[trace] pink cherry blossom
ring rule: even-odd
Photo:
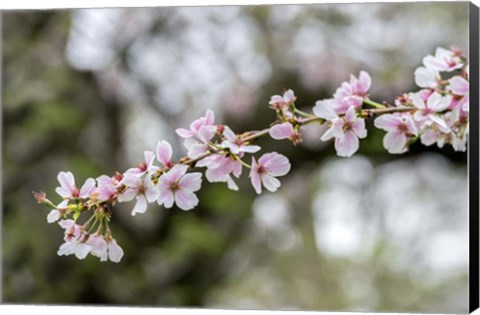
[[[114,200],[116,197],[118,180],[114,177],[113,178],[106,175],[102,175],[97,178],[97,186],[98,184],[97,191],[98,195],[97,198],[99,201],[103,201]]]
[[[173,167],[172,156],[172,148],[170,144],[166,141],[162,140],[157,142],[156,153],[157,158],[161,164],[165,167],[169,168]]]
[[[196,164],[197,167],[202,167],[206,166],[207,170],[205,173],[207,180],[212,183],[217,182],[226,182],[229,189],[234,190],[238,190],[238,187],[233,179],[231,175],[235,175],[238,179],[242,172],[242,166],[241,162],[236,159],[232,156],[227,156],[220,154],[215,154],[203,159]]]
[[[454,94],[458,96],[462,96],[462,98],[458,100],[455,97],[454,99],[456,102],[451,105],[449,109],[454,109],[459,106],[465,111],[469,111],[469,82],[464,78],[460,76],[455,76],[449,80],[449,84],[448,89]]]
[[[406,152],[408,149],[408,143],[412,137],[417,135],[418,132],[414,122],[410,114],[384,114],[377,118],[374,122],[375,127],[385,130],[387,133],[383,140],[384,147],[392,154],[398,154]]]
[[[442,96],[437,92],[433,92],[430,96],[426,102],[422,100],[418,94],[412,93],[409,95],[411,99],[414,106],[418,109],[415,113],[413,117],[417,122],[422,123],[422,126],[426,124],[435,123],[444,128],[448,130],[448,128],[444,120],[439,116],[437,114],[445,110],[450,106],[451,102],[451,96]]]
[[[208,111],[207,109],[205,116],[198,119],[192,122],[190,126],[190,130],[182,128],[180,128],[176,129],[176,132],[180,137],[185,138],[190,138],[195,136],[199,133],[201,128],[206,126],[215,127],[214,124],[214,112],[209,109]],[[209,130],[212,130],[212,128],[206,128]]]
[[[278,124],[271,127],[269,131],[269,135],[274,139],[278,140],[287,139],[291,140],[295,143],[297,143],[301,142],[301,137],[298,131],[296,131],[292,124],[288,122],[283,122],[285,123]]]
[[[351,106],[346,112],[344,116],[340,117],[331,107],[329,102],[322,101],[318,101],[313,110],[316,115],[329,121],[329,127],[321,138],[322,141],[326,141],[332,138],[335,138],[335,148],[338,156],[345,157],[349,157],[357,151],[359,147],[359,138],[365,138],[367,135],[364,119],[356,117],[355,107]]]
[[[258,164],[253,156],[252,159],[252,166],[249,177],[251,178],[251,182],[257,194],[261,194],[262,190],[262,184],[268,191],[275,192],[281,185],[280,181],[276,177],[282,176],[286,175],[289,171],[291,167],[289,160],[284,156],[275,152],[262,155],[259,159]]]
[[[449,88],[452,92],[454,94],[464,96],[469,94],[469,82],[464,78],[460,76],[455,76],[449,80]]]
[[[423,64],[429,69],[436,71],[441,71],[441,72],[445,71],[449,72],[463,67],[463,63],[462,63],[461,59],[456,52],[439,47],[436,51],[435,56],[429,55],[423,58]]]
[[[259,151],[260,147],[256,145],[246,145],[242,138],[239,136],[234,134],[232,130],[227,126],[224,127],[223,135],[227,139],[222,142],[222,146],[225,148],[228,148],[231,153],[237,155],[241,155],[244,153],[254,153]]]
[[[455,151],[466,151],[466,147],[468,136],[468,112],[463,111],[461,108],[457,108],[443,115],[443,118],[448,128],[444,128],[436,124],[426,125],[420,137],[422,144],[429,146],[436,143],[439,148],[441,148],[447,143],[451,144]]]
[[[144,154],[144,161],[142,162],[136,167],[128,169],[125,173],[125,175],[128,174],[139,176],[143,175],[144,174],[151,174],[151,173],[156,171],[157,167],[153,165],[154,159],[155,159],[155,155],[153,152],[149,151],[145,151]]]
[[[202,174],[198,172],[186,174],[188,167],[189,166],[177,164],[170,170],[159,178],[158,186],[159,190],[159,196],[157,201],[161,206],[162,204],[167,208],[171,208],[174,203],[182,210],[189,210],[195,207],[199,201],[194,192],[199,190],[201,186],[201,178]]]
[[[210,140],[214,137],[217,130],[216,126],[202,126],[196,134],[195,137],[185,139],[184,144],[188,151],[187,155],[191,158],[196,158],[207,152],[209,148],[209,144]]]
[[[273,109],[280,110],[288,110],[288,107],[293,104],[296,100],[296,96],[294,94],[293,90],[290,89],[285,92],[284,92],[283,96],[277,95],[272,96],[270,101],[269,102],[269,103]]]
[[[57,187],[55,191],[62,197],[68,199],[80,198],[83,199],[88,198],[91,194],[95,192],[95,180],[92,178],[88,178],[80,190],[75,185],[75,180],[73,174],[70,172],[60,172],[57,177],[61,187]]]
[[[131,214],[133,216],[137,213],[145,213],[147,207],[147,203],[152,203],[157,199],[159,195],[159,191],[151,180],[149,175],[144,178],[140,177],[134,174],[126,174],[121,183],[126,186],[124,191],[118,195],[118,202],[124,202],[129,201],[136,197],[136,202]]]
[[[369,90],[371,86],[371,78],[369,74],[364,71],[360,71],[359,77],[357,78],[351,74],[350,78],[350,82],[343,82],[339,88],[336,91],[334,95],[334,99],[342,99],[346,97],[356,96],[362,98],[363,98],[367,95]]]
[[[327,100],[330,102],[330,106],[338,113],[343,113],[347,110],[352,106],[356,108],[360,108],[363,103],[363,99],[367,97],[371,84],[371,78],[369,74],[365,71],[361,71],[358,78],[352,75],[350,77],[350,82],[343,82],[333,95],[333,99]]]
[[[59,222],[60,226],[65,229],[65,235],[64,237],[65,243],[60,246],[57,254],[60,256],[65,255],[69,255],[73,254],[79,259],[83,259],[87,256],[92,247],[84,242],[85,236],[83,232],[81,231],[81,227],[75,224],[74,220],[63,220]]]
[[[88,245],[92,248],[90,252],[93,256],[100,257],[104,256],[107,250],[107,243],[103,236],[100,234],[95,233],[97,234],[94,234],[90,235],[86,243]]]
[[[47,221],[48,223],[52,223],[58,221],[61,217],[66,211],[68,207],[68,200],[64,200],[58,205],[57,205],[56,209],[52,209],[48,215],[47,217]]]

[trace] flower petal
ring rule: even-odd
[[[158,200],[157,198],[157,203],[160,205],[162,205],[162,203],[165,208],[170,208],[173,206],[174,200],[174,195],[172,191],[168,189],[162,190],[161,188],[160,192]]]
[[[130,188],[125,189],[122,193],[118,195],[118,199],[117,197],[118,202],[124,202],[132,200],[138,193],[138,189],[136,188],[128,187]]]
[[[343,137],[343,129],[342,131],[343,125],[343,120],[339,119],[335,119],[329,128],[325,131],[320,139],[323,141],[327,141],[334,137],[336,138]]]
[[[72,194],[76,187],[75,184],[75,182],[73,174],[70,172],[60,172],[57,177],[61,187],[62,188]]]
[[[57,255],[61,256],[64,255],[70,255],[74,253],[75,245],[74,243],[70,242],[65,242],[60,246],[58,252],[57,250]]]
[[[262,187],[260,177],[257,171],[258,169],[257,163],[256,162],[254,158],[252,156],[252,167],[249,176],[251,179],[251,181],[252,185],[257,193],[257,194],[261,194],[262,190]]]
[[[385,114],[380,116],[374,120],[374,126],[377,128],[382,129],[386,131],[397,129],[398,126],[402,123],[402,119],[398,115],[390,114]]]
[[[450,85],[449,87],[453,94],[460,95],[468,95],[469,93],[469,82],[462,77],[458,76],[456,76],[450,79]]]
[[[410,93],[409,96],[412,101],[413,105],[417,108],[423,110],[426,108],[425,103],[422,99],[418,93]]]
[[[358,85],[356,86],[357,92],[358,93],[364,94],[370,89],[371,85],[371,79],[370,75],[366,72],[364,71],[360,71],[359,77],[358,80]]]
[[[269,133],[272,138],[277,140],[286,139],[290,137],[295,134],[294,128],[293,128],[292,124],[288,122],[283,122],[285,123],[275,125],[271,127]]]
[[[79,259],[85,259],[92,247],[84,243],[79,243],[74,246],[74,250],[75,256]]]
[[[96,188],[96,181],[92,178],[88,178],[82,187],[81,187],[79,195],[80,198],[88,198],[90,194],[94,193]]]
[[[59,220],[61,216],[60,212],[56,209],[54,209],[50,211],[47,217],[47,222],[49,223],[53,223]]]
[[[201,181],[202,174],[198,172],[194,172],[196,173],[190,173],[185,175],[180,179],[179,184],[182,190],[183,189],[188,190],[193,192],[198,190],[201,188],[201,184],[202,180]]]
[[[230,175],[229,177],[228,175],[227,180],[227,187],[231,190],[238,191],[239,189],[239,188],[235,182]]]
[[[201,126],[197,134],[197,138],[206,144],[213,138],[217,130],[216,126]]]
[[[171,161],[172,155],[172,148],[170,144],[166,141],[162,140],[157,142],[156,153],[158,161],[164,165],[168,165]]]
[[[420,140],[422,143],[423,144],[427,146],[430,146],[436,142],[437,142],[438,138],[438,133],[430,129],[428,129],[420,136]]]
[[[145,196],[149,204],[157,200],[159,196],[159,191],[156,187],[152,186],[153,187],[147,187],[147,189],[145,191]]]
[[[227,126],[225,126],[223,132],[223,136],[229,141],[234,143],[236,140],[236,136],[234,132]]]
[[[437,86],[437,79],[439,76],[438,72],[434,70],[423,67],[420,67],[415,70],[414,76],[415,74],[415,80],[416,84],[420,87],[429,88],[433,88]]]
[[[271,153],[265,154],[259,159],[259,164],[263,165],[266,170],[273,176],[284,176],[290,171],[291,165],[288,159],[284,156],[275,152]],[[268,155],[269,155],[268,159],[262,160]]]
[[[388,132],[385,136],[383,140],[383,144],[386,149],[387,149],[389,153],[394,154],[398,154],[406,152],[407,150],[405,146],[408,140],[405,134],[399,130],[395,130]]]
[[[364,119],[358,118],[352,122],[352,129],[356,135],[360,138],[365,138],[367,135],[367,131],[365,127],[365,123]]]
[[[275,192],[281,185],[280,181],[276,178],[268,174],[264,174],[261,178],[263,184],[265,188],[271,192]]]
[[[176,131],[177,135],[183,138],[190,138],[194,136],[196,134],[190,130],[182,128],[177,128]]]
[[[314,114],[324,119],[329,121],[339,117],[333,108],[332,104],[332,100],[320,100],[322,101],[317,101],[313,109]]]
[[[161,176],[166,178],[164,179],[168,181],[171,182],[176,182],[187,172],[188,168],[188,166],[187,165],[177,164],[165,174]]]
[[[429,108],[436,112],[440,112],[445,110],[450,106],[451,102],[451,97],[449,96],[441,96],[439,93],[435,92],[429,98],[427,102]]]
[[[121,258],[123,257],[124,253],[122,249],[117,243],[115,239],[112,239],[108,245],[108,256],[110,260],[111,261],[116,263],[120,262]]]
[[[350,130],[346,132],[342,138],[336,138],[335,141],[335,148],[337,152],[337,155],[343,157],[349,157],[351,156],[358,150],[359,146],[359,140],[357,136],[355,135],[353,131]]]
[[[429,119],[437,124],[446,130],[450,130],[449,129],[445,121],[445,120],[434,114],[429,114],[428,117]]]
[[[136,198],[136,202],[134,207],[131,213],[132,216],[136,215],[138,213],[145,213],[145,212],[147,208],[147,202],[146,198],[144,194],[138,194]]]
[[[205,124],[208,125],[213,125],[214,121],[215,118],[214,113],[212,110],[208,109],[206,112],[205,117]]]
[[[187,190],[182,189],[178,190],[174,193],[175,202],[178,207],[183,210],[190,210],[194,208],[198,203],[199,201],[196,195],[192,192]]]
[[[356,120],[356,115],[355,108],[356,107],[352,106],[350,107],[349,107],[345,114],[345,120],[348,122],[352,122],[355,118]]]

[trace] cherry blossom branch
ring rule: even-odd
[[[188,154],[176,162],[172,160],[173,149],[165,139],[158,142],[155,152],[144,151],[144,161],[137,166],[112,176],[102,175],[95,179],[90,178],[78,189],[72,172],[60,172],[57,177],[60,184],[55,190],[63,199],[57,206],[47,198],[45,193],[34,193],[35,200],[51,209],[47,217],[49,223],[57,222],[65,230],[64,242],[58,250],[57,255],[73,255],[83,260],[89,253],[103,261],[119,262],[124,253],[113,237],[109,224],[115,204],[135,200],[132,215],[146,212],[148,204],[155,202],[169,209],[174,205],[183,210],[192,210],[199,202],[196,192],[201,188],[203,173],[187,171],[194,168],[205,168],[204,177],[211,183],[224,182],[230,190],[239,190],[234,179],[240,177],[244,167],[249,170],[250,181],[257,194],[261,194],[263,188],[274,193],[282,185],[278,178],[287,174],[291,167],[288,158],[276,152],[265,153],[256,159],[254,154],[260,151],[261,147],[253,144],[257,139],[267,135],[276,140],[288,139],[297,145],[302,142],[302,129],[312,123],[318,123],[326,127],[319,137],[322,142],[332,140],[338,156],[349,157],[356,153],[360,145],[360,139],[367,137],[365,119],[374,118],[374,126],[387,132],[382,143],[390,154],[401,154],[407,152],[411,144],[419,139],[426,146],[437,144],[440,148],[449,143],[456,151],[465,151],[469,127],[469,73],[467,60],[458,48],[448,50],[438,47],[435,56],[428,56],[423,59],[424,66],[417,68],[415,72],[415,81],[421,90],[404,94],[396,98],[395,105],[382,104],[368,98],[371,81],[369,73],[361,71],[358,78],[353,75],[336,90],[332,98],[316,101],[311,114],[296,108],[295,102],[297,98],[292,90],[271,97],[269,104],[277,118],[268,128],[236,134],[227,125],[215,125],[213,112],[208,109],[205,115],[192,122],[189,129],[180,128],[175,131],[183,139]],[[89,218],[82,224],[77,223],[83,214],[90,214]],[[245,160],[251,154],[251,164]]]

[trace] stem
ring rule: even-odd
[[[305,117],[311,117],[315,115],[311,114],[310,114],[302,111],[298,109],[295,109],[294,113],[296,113]]]
[[[233,155],[235,159],[241,163],[241,164],[250,169],[251,169],[251,165],[245,162],[239,157],[237,155]]]
[[[91,234],[91,233],[98,221],[96,218],[94,222],[88,231],[87,234]]]
[[[369,99],[364,99],[363,102],[363,104],[372,106],[376,108],[382,109],[383,108],[387,108],[386,106],[376,102]]]
[[[402,112],[407,112],[416,110],[416,108],[414,107],[384,107],[386,108],[376,109],[366,109],[362,111],[362,114],[373,115],[379,115],[391,113]]]

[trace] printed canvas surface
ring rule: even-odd
[[[192,7],[4,12],[2,49],[3,131],[3,264],[3,303],[40,304],[93,304],[244,309],[463,313],[468,311],[468,202],[467,145],[469,116],[468,3],[410,3]]]

